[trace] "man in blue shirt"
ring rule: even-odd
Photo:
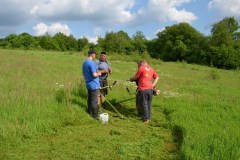
[[[106,52],[104,51],[102,51],[100,56],[99,60],[95,60],[97,61],[95,62],[98,70],[101,71],[102,74],[101,75],[99,78],[100,80],[100,87],[103,87],[108,86],[108,82],[107,80],[108,74],[111,74],[112,72],[112,71],[109,64],[106,59],[107,57]],[[104,96],[108,94],[108,88],[105,88],[100,90],[101,94]],[[103,96],[101,99],[102,103],[103,103],[105,99],[104,98]]]
[[[82,67],[82,72],[85,80],[87,91],[88,89],[88,101],[87,99],[88,110],[89,114],[95,118],[96,119],[98,119],[98,97],[100,85],[99,80],[99,76],[101,76],[101,72],[97,70],[97,68],[93,60],[94,60],[96,56],[96,52],[95,51],[91,49],[88,53],[88,58],[83,62]]]

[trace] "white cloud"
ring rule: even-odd
[[[85,36],[88,40],[90,42],[94,44],[97,44],[98,37],[95,37]]]
[[[139,29],[139,24],[143,24],[155,22],[159,23],[159,24],[167,22],[186,22],[190,23],[197,19],[196,15],[180,7],[185,3],[189,3],[195,0],[148,0],[140,3],[139,1],[135,0],[93,0],[62,0],[61,2],[58,0],[25,0],[20,2],[19,0],[0,0],[0,33],[2,32],[1,27],[16,28],[22,25],[31,24],[37,24],[33,28],[36,35],[41,35],[47,33],[54,34],[58,32],[61,32],[67,35],[70,35],[70,30],[67,24],[77,22],[87,22],[90,27],[88,29],[88,33],[92,32],[95,36],[99,36],[101,32],[104,32],[111,29],[116,29],[113,27],[123,28],[130,25]],[[211,2],[216,4],[217,0]],[[38,24],[35,22],[43,22]],[[61,23],[55,23],[57,22],[63,22]],[[95,37],[90,39],[96,39]]]
[[[54,23],[49,26],[47,26],[47,25],[43,23],[41,23],[37,24],[37,25],[33,27],[33,31],[34,30],[36,35],[38,36],[43,35],[47,33],[51,34],[52,35],[53,35],[60,32],[61,33],[62,33],[68,36],[68,34],[69,36],[71,32],[69,28],[66,24],[56,23]]]
[[[62,0],[61,3],[57,0],[51,0],[51,1],[39,3],[32,7],[31,11],[31,14],[37,15],[39,17],[44,19],[55,20],[59,20],[59,19],[67,21],[82,21],[87,20],[97,24],[101,24],[108,23],[106,24],[124,23],[129,21],[132,20],[132,15],[130,11],[131,8],[134,4],[134,0],[120,0],[122,1],[114,0],[80,0],[82,1],[76,0]]]
[[[48,26],[47,25],[43,23],[41,23],[37,24],[37,25],[33,27],[34,32],[35,30],[35,35],[37,35],[37,36],[46,34],[48,31]]]
[[[185,22],[190,23],[194,20],[198,18],[193,14],[193,13],[185,11],[186,10],[178,10],[175,8],[170,8],[168,11],[168,19],[173,20],[177,22]]]
[[[10,6],[12,12],[5,12],[4,7],[0,7],[0,14],[2,9],[4,13],[9,15],[13,14],[17,17],[22,16],[18,22],[19,23],[24,22],[32,18],[39,19],[43,21],[47,20],[52,22],[67,21],[88,21],[94,24],[101,25],[110,25],[131,23],[133,21],[141,22],[148,21],[175,21],[180,22],[178,21],[190,22],[198,18],[194,14],[183,9],[180,10],[176,8],[179,7],[185,3],[189,3],[194,0],[148,0],[146,7],[142,5],[138,11],[132,9],[136,6],[136,0],[107,0],[62,0],[61,3],[57,0],[26,0],[20,3],[18,0],[1,0],[0,5],[3,6]],[[213,0],[212,3],[216,3],[221,0]],[[11,20],[16,22],[18,18]],[[240,3],[236,0],[232,2]],[[0,19],[1,21],[1,14]]]
[[[220,11],[217,13],[219,13],[226,16],[233,16],[240,17],[240,1],[238,0],[211,0],[208,4],[208,8],[211,10],[215,10]]]
[[[170,21],[181,22],[186,22],[190,23],[198,18],[194,13],[186,11],[187,10],[183,9],[180,10],[176,8],[179,7],[184,3],[188,3],[192,1],[193,0],[149,0],[147,6],[140,8],[136,14],[135,15],[136,18],[135,25],[138,24],[152,22],[166,22]]]

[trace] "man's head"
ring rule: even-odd
[[[144,60],[142,60],[138,62],[137,61],[138,67],[139,67],[145,64],[147,64],[147,61],[143,59]]]
[[[103,60],[101,61],[106,60],[106,56],[107,58],[106,54],[108,54],[104,51],[102,51],[100,56],[100,60]]]
[[[88,57],[92,58],[93,60],[96,56],[96,54],[95,50],[91,49],[88,51]]]

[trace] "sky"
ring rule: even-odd
[[[53,35],[59,32],[69,35],[73,35],[76,39],[86,37],[91,42],[96,43],[98,37],[105,37],[106,33],[112,32],[125,31],[131,38],[137,31],[141,31],[147,39],[152,39],[157,38],[156,34],[160,31],[164,30],[165,27],[184,22],[188,23],[197,30],[205,35],[209,35],[211,32],[212,25],[220,21],[226,17],[234,17],[240,25],[240,0],[0,0],[0,39],[10,34],[18,34],[26,32],[34,36],[39,36],[48,33]]]

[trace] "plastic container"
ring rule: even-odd
[[[101,113],[100,116],[100,121],[104,124],[108,124],[109,115],[106,113]]]

